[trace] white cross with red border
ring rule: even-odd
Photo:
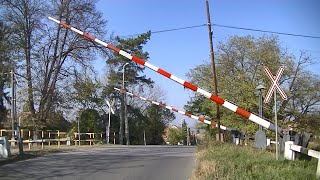
[[[265,103],[269,103],[273,92],[276,91],[278,91],[283,100],[287,100],[287,96],[283,90],[281,88],[279,84],[279,81],[282,74],[284,70],[284,68],[282,65],[278,70],[276,76],[273,76],[273,75],[267,66],[264,66],[264,70],[267,75],[271,81],[272,83],[272,85],[268,91],[266,97],[264,101]]]

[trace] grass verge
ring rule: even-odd
[[[289,161],[285,160],[281,157],[277,162],[275,159],[275,154],[266,150],[261,150],[246,146],[237,146],[233,144],[215,142],[210,145],[198,147],[197,156],[197,166],[192,175],[191,180],[216,179],[247,179],[245,180],[255,179],[316,179],[315,173],[316,175],[317,159],[313,158],[311,161],[301,160]]]

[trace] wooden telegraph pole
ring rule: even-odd
[[[213,94],[216,96],[218,95],[217,86],[217,82],[215,66],[214,55],[213,46],[212,35],[211,22],[210,17],[209,4],[208,0],[206,0],[206,10],[207,14],[208,28],[209,35],[210,49],[210,55],[212,63],[213,75],[213,82],[214,90]],[[220,119],[219,106],[219,105],[220,104],[216,103],[216,119],[218,126],[218,139],[220,142],[221,138]]]

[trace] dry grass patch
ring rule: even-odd
[[[246,146],[237,146],[233,144],[221,143],[216,142],[206,147],[202,147],[198,148],[196,167],[190,179],[192,180],[217,179],[254,179],[301,179],[316,179],[315,174],[316,174],[317,160],[313,158],[311,161],[301,160],[292,161],[284,160],[281,156],[280,160],[276,161],[274,153],[265,150],[261,150]]]

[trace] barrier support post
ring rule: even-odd
[[[42,146],[42,149],[44,149],[44,144],[43,140],[44,136],[44,131],[40,131],[42,132],[42,137],[41,135],[42,139],[42,144],[41,142]]]
[[[76,141],[77,137],[77,133],[74,133],[75,138],[74,143],[75,141],[75,145],[77,145],[77,139]]]
[[[31,145],[30,141],[31,137],[31,131],[29,129],[28,134],[28,141],[29,139],[28,147],[29,151],[31,149]]]
[[[60,148],[60,131],[58,129],[58,148]]]
[[[48,144],[50,147],[51,143],[51,141],[50,137],[51,139],[51,134],[49,130],[48,135],[49,140]]]
[[[96,136],[94,132],[93,137],[93,145],[95,145],[95,140]]]
[[[319,178],[320,176],[320,156],[318,159],[317,169],[316,173],[316,177]]]

